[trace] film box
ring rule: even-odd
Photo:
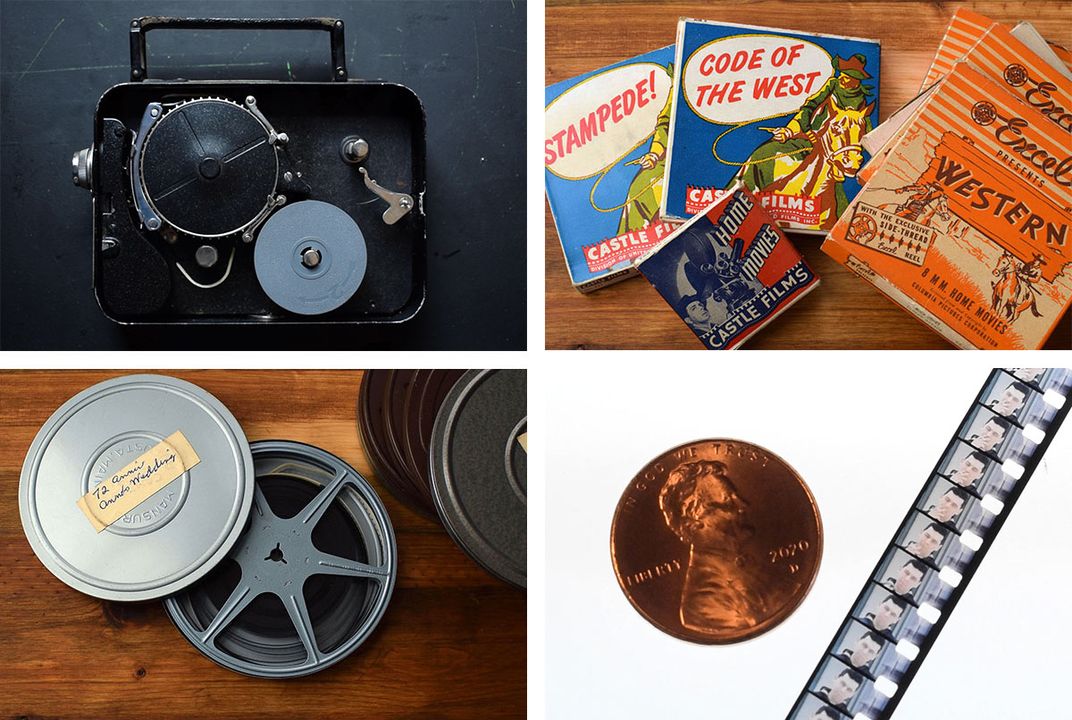
[[[637,267],[708,349],[733,349],[738,347],[778,315],[818,285],[819,281],[754,193],[741,186],[730,187],[721,198],[680,226],[662,243],[637,262]]]
[[[955,63],[965,58],[988,31],[997,27],[1006,38],[1011,36],[1027,47],[1041,60],[1049,64],[1071,80],[1072,75],[1057,51],[1068,52],[1059,46],[1047,42],[1030,23],[1022,22],[1010,29],[986,16],[964,8],[957,8],[943,37],[940,42],[931,65],[923,80],[921,89],[927,88],[949,72]]]
[[[1072,76],[1031,24],[1021,23],[1012,29],[975,13],[961,9],[954,14],[926,82],[927,88],[915,99],[896,112],[864,138],[863,144],[873,157],[858,174],[867,183],[885,160],[901,129],[916,115],[928,96],[937,89],[942,79],[953,66],[946,59],[956,52],[962,52],[961,60],[1004,85],[1005,89],[1067,130],[1072,124],[1065,108],[1072,108]],[[951,42],[965,49],[950,49]]]
[[[588,292],[636,274],[633,261],[664,239],[674,227],[662,221],[659,210],[669,126],[672,74],[673,46],[668,46],[547,87],[545,91],[545,175],[546,193],[572,283],[580,292]]]
[[[666,220],[681,220],[699,212],[738,183],[753,191],[779,225],[796,231],[822,233],[829,229],[860,188],[855,176],[866,157],[860,142],[878,116],[880,49],[878,41],[689,19],[678,23],[674,82],[666,176],[661,204]]]
[[[1068,115],[1063,125],[1008,91],[1006,83],[983,74],[966,62],[957,62],[900,133],[893,148],[823,244],[822,249],[868,281],[960,348],[1033,349],[1042,345],[1072,301],[1072,239],[1068,230],[1072,202]],[[1021,56],[1015,76],[1038,77],[1038,60]]]

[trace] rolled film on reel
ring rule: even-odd
[[[526,374],[520,370],[456,371],[373,370],[366,373],[358,401],[358,426],[377,475],[397,498],[416,511],[439,520],[454,540],[474,561],[494,576],[519,587],[526,585]]]

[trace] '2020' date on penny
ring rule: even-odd
[[[800,605],[815,579],[822,554],[822,522],[813,495],[798,474],[778,456],[756,445],[735,440],[715,439],[696,441],[673,448],[648,463],[630,483],[617,505],[611,529],[611,559],[620,587],[636,610],[653,625],[673,636],[696,643],[727,644],[753,638],[782,622]]]

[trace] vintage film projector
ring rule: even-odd
[[[1072,368],[1005,368],[992,371],[881,559],[852,607],[786,720],[889,720],[979,566],[1059,428],[1072,409]]]
[[[92,146],[73,154],[73,182],[93,192],[93,282],[96,299],[107,317],[124,324],[401,323],[416,315],[425,298],[425,116],[419,97],[403,85],[349,79],[345,58],[344,23],[336,18],[268,19],[210,19],[143,17],[130,22],[131,80],[108,89],[97,103]],[[246,80],[149,80],[145,33],[153,29],[325,30],[330,36],[332,77],[317,82]]]

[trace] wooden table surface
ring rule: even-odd
[[[674,42],[679,16],[880,39],[882,46],[880,110],[882,120],[916,94],[951,15],[958,6],[968,6],[996,20],[1012,24],[1022,19],[1032,22],[1044,36],[1072,46],[1072,10],[1067,2],[847,2],[676,2],[661,4],[653,0],[583,3],[547,0],[545,81],[548,85]],[[927,349],[953,346],[819,250],[820,238],[793,234],[792,240],[821,280],[821,285],[752,338],[745,348]],[[644,279],[636,277],[584,296],[571,287],[550,210],[546,209],[545,233],[546,299],[546,347],[551,348],[668,348],[703,349],[702,344]],[[1066,313],[1046,348],[1072,348],[1072,313]]]
[[[340,717],[357,718],[523,718],[526,704],[526,594],[491,577],[469,560],[439,525],[408,510],[378,483],[362,450],[356,424],[356,399],[361,377],[360,372],[226,371],[165,371],[200,385],[221,400],[236,416],[250,441],[273,438],[308,442],[338,455],[371,480],[386,505],[396,531],[400,558],[398,581],[383,621],[370,639],[352,655],[325,671],[297,680],[266,680],[245,677],[217,666],[194,649],[169,621],[160,602],[124,603],[97,600],[73,590],[51,575],[35,557],[24,535],[19,518],[17,490],[22,463],[33,437],[52,412],[77,391],[123,371],[39,371],[0,373],[0,579],[0,644],[3,648],[0,718],[190,718],[201,717],[254,718]]]

